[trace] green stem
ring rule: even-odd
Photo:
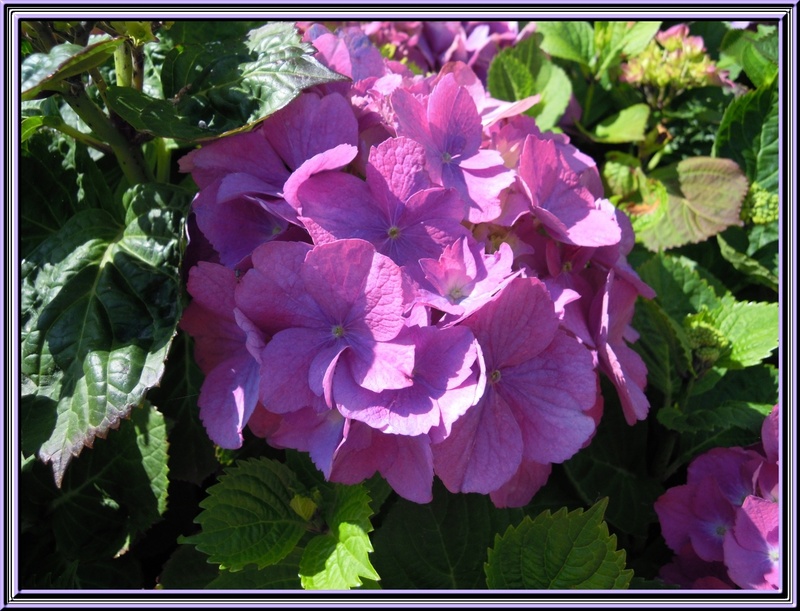
[[[131,53],[131,43],[126,39],[122,44],[118,45],[114,53],[115,69],[117,85],[121,87],[131,87],[133,82],[133,71],[134,71]]]
[[[593,79],[589,84],[583,110],[582,116],[585,117],[584,121],[589,121],[590,117],[591,106],[592,106],[595,88],[595,82]],[[584,123],[588,128],[588,124],[584,122]]]
[[[156,152],[156,181],[160,183],[169,183],[170,172],[171,152],[164,138],[156,138],[152,141]]]
[[[64,122],[54,127],[54,128],[77,141],[106,154],[111,154],[114,150],[107,144],[73,128]]]
[[[88,96],[82,84],[76,83],[63,95],[64,99],[99,139],[107,143],[113,151],[119,163],[124,174],[131,185],[152,181],[152,176],[145,163],[141,150],[126,139],[114,126],[108,117]]]

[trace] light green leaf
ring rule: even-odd
[[[200,533],[180,539],[182,543],[190,543],[210,556],[209,561],[218,564],[224,569],[239,571],[251,563],[259,568],[278,563],[291,552],[306,530],[307,522],[289,507],[291,500],[302,487],[293,472],[277,461],[262,458],[239,461],[225,471],[217,483],[208,489],[209,496],[199,504],[203,511],[194,520],[202,527]]]
[[[514,589],[535,590],[558,589],[626,589],[634,573],[625,567],[625,550],[616,550],[616,535],[610,535],[603,517],[609,499],[602,499],[585,512],[581,508],[567,514],[566,507],[553,514],[546,510],[534,520],[526,516],[518,527],[509,527],[502,537],[497,535],[493,548],[489,550],[485,570],[489,589]]]
[[[32,100],[44,90],[57,91],[66,85],[62,82],[67,78],[79,75],[106,62],[113,54],[117,46],[123,43],[125,38],[119,38],[107,39],[85,47],[69,43],[55,45],[48,54],[40,53],[34,53],[24,59],[21,69],[21,82],[22,100]]]
[[[610,68],[621,63],[626,56],[636,55],[645,49],[658,31],[661,25],[661,21],[618,22],[598,21],[594,25],[595,37],[595,43],[600,59],[599,66],[596,70],[598,74],[605,72]]]
[[[770,84],[778,73],[778,34],[777,29],[773,28],[769,30],[760,30],[757,36],[753,36],[753,42],[743,48],[741,60],[745,72],[750,80],[758,87]]]
[[[645,214],[632,216],[632,220],[637,240],[650,250],[657,251],[703,241],[731,226],[739,224],[739,215],[741,206],[748,189],[748,181],[737,164],[729,159],[705,157],[690,157],[673,166],[651,173],[652,177],[658,180],[665,186],[668,196],[666,202],[661,202]]]
[[[751,182],[758,182],[761,187],[772,193],[778,193],[779,136],[778,131],[778,84],[775,80],[771,85],[747,93],[735,99],[726,109],[719,127],[712,154],[718,157],[727,157],[737,162]]]
[[[759,364],[771,355],[773,350],[777,348],[779,339],[778,328],[779,309],[777,302],[740,302],[730,295],[726,295],[722,299],[719,307],[709,311],[707,316],[715,325],[731,342],[731,354],[717,365],[732,368],[743,368]]]
[[[381,579],[370,562],[369,555],[373,550],[368,533],[373,530],[369,518],[372,514],[369,495],[364,487],[360,485],[348,486],[337,485],[323,489],[323,508],[329,532],[313,538],[307,545],[300,561],[300,578],[303,589],[336,590],[353,588],[362,584],[361,578],[376,580]]]
[[[508,525],[522,517],[521,510],[496,509],[487,496],[475,494],[450,494],[437,479],[433,487],[434,497],[431,503],[422,505],[399,498],[391,507],[374,537],[375,551],[373,561],[380,576],[383,589],[473,589],[486,587],[482,568],[486,557],[486,549],[492,544],[495,534],[503,531]]]
[[[305,88],[346,78],[327,69],[311,55],[314,49],[301,41],[292,22],[276,22],[251,32],[249,43],[215,42],[198,45],[182,45],[174,48],[165,57],[162,72],[162,87],[166,100],[157,99],[129,88],[109,87],[107,95],[112,108],[138,130],[160,136],[184,140],[205,139],[250,129],[257,122],[288,104]]]
[[[592,132],[581,130],[594,141],[607,144],[616,143],[639,142],[644,140],[650,112],[649,107],[645,104],[633,104],[597,124]]]
[[[541,47],[546,53],[559,58],[574,61],[584,66],[591,67],[595,60],[595,53],[594,32],[591,25],[584,21],[538,21],[536,30],[544,36]]]
[[[188,193],[168,186],[140,185],[127,192],[122,205],[126,215],[122,222],[101,208],[86,209],[75,214],[60,229],[45,239],[22,263],[22,396],[21,405],[23,453],[36,454],[45,462],[51,463],[58,486],[70,461],[98,437],[103,437],[137,406],[147,389],[159,383],[180,313],[179,300],[180,236],[183,212],[188,201]]]

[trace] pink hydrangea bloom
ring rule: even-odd
[[[669,582],[694,588],[707,587],[712,584],[749,589],[779,589],[779,506],[776,490],[770,490],[769,497],[763,498],[759,483],[761,470],[775,468],[779,459],[775,450],[773,432],[778,412],[776,405],[762,427],[763,435],[762,444],[749,448],[715,448],[695,458],[689,465],[686,484],[670,488],[654,503],[666,543],[677,555],[673,563],[665,567],[660,576]],[[678,567],[692,563],[708,572],[695,573],[689,581]]]

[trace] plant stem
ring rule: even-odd
[[[152,175],[146,165],[140,148],[128,141],[114,126],[106,114],[90,99],[81,83],[74,83],[69,89],[69,91],[62,94],[65,100],[76,113],[89,127],[96,136],[111,147],[119,163],[124,174],[131,185],[152,181]]]
[[[113,153],[113,149],[107,144],[88,135],[77,130],[65,123],[62,123],[57,126],[54,126],[55,129],[85,145],[107,154]]]
[[[115,69],[117,85],[121,87],[131,87],[133,82],[133,65],[131,53],[131,44],[127,39],[123,43],[117,46],[114,53]]]

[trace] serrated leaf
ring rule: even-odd
[[[297,548],[277,564],[258,569],[253,566],[246,567],[240,571],[233,572],[224,570],[220,572],[218,576],[204,587],[208,589],[241,590],[272,590],[301,589],[299,573],[300,558],[302,553],[301,549]]]
[[[326,68],[311,55],[313,49],[301,41],[291,22],[276,22],[251,32],[249,43],[219,42],[174,47],[165,58],[162,71],[162,87],[166,100],[157,99],[129,88],[109,87],[107,97],[112,108],[138,130],[159,136],[185,140],[206,139],[250,129],[257,122],[288,104],[305,88],[345,78]]]
[[[594,32],[591,25],[584,21],[538,21],[536,30],[544,36],[541,47],[546,53],[559,58],[574,61],[589,68],[595,59]]]
[[[539,47],[541,36],[536,34],[514,46],[502,50],[495,58],[490,66],[487,78],[488,87],[493,97],[509,101],[516,101],[535,94],[540,95],[540,100],[524,113],[536,118],[538,126],[543,132],[553,128],[566,110],[572,91],[571,83],[565,72],[549,60]]]
[[[22,443],[27,452],[35,452],[44,462],[51,463],[57,485],[71,460],[126,417],[148,389],[159,383],[180,312],[179,303],[180,230],[188,196],[184,191],[165,186],[139,185],[127,192],[124,203],[125,219],[121,222],[106,211],[94,208],[80,211],[43,242],[22,263],[22,401]]]
[[[658,389],[666,396],[675,396],[683,384],[684,376],[691,372],[691,351],[685,334],[680,324],[671,317],[654,301],[642,300],[637,304],[632,324],[641,337],[632,347],[641,356],[647,367],[648,377],[648,385]]]
[[[194,358],[191,339],[185,332],[179,332],[169,353],[160,385],[148,394],[153,403],[157,404],[168,419],[169,427],[169,437],[172,449],[170,460],[171,478],[175,480],[187,481],[199,485],[213,472],[219,467],[214,447],[199,417],[199,410],[197,402],[204,377]]]
[[[747,235],[739,228],[732,228],[716,236],[722,257],[730,262],[736,270],[746,275],[751,281],[768,287],[774,291],[778,292],[778,276],[763,265],[757,260],[748,256],[744,251],[747,247]]]
[[[659,180],[666,188],[668,197],[666,202],[660,202],[652,211],[632,218],[637,240],[650,250],[655,251],[672,248],[686,244],[701,242],[729,227],[740,223],[739,216],[742,202],[750,185],[736,163],[729,159],[705,157],[690,157],[673,166],[651,173],[652,177]]]
[[[778,345],[779,340],[778,327],[779,310],[778,303],[736,301],[732,295],[726,295],[722,299],[718,307],[708,312],[708,317],[731,343],[731,353],[717,364],[731,368],[743,368],[759,364],[771,355]]]
[[[778,34],[776,28],[768,31],[760,30],[758,37],[754,37],[751,43],[743,48],[741,60],[744,70],[748,77],[757,87],[761,87],[772,82],[778,72]]]
[[[581,509],[568,513],[564,508],[553,514],[546,510],[534,520],[526,516],[518,527],[509,527],[502,537],[498,535],[489,553],[485,569],[487,586],[491,589],[515,589],[536,590],[559,589],[626,589],[634,573],[625,567],[625,550],[616,550],[616,536],[609,534],[603,516],[608,499],[602,499],[585,512]]]
[[[259,568],[277,563],[289,554],[306,530],[307,522],[290,508],[291,499],[302,487],[293,472],[277,461],[263,458],[239,461],[225,471],[217,483],[208,489],[209,496],[199,504],[203,510],[194,521],[202,527],[200,533],[181,539],[182,543],[196,544],[197,549],[209,555],[209,561],[218,564],[225,569],[237,571],[252,563]]]
[[[717,431],[735,427],[758,432],[764,419],[769,414],[775,403],[765,404],[754,403],[738,400],[740,401],[728,401],[718,404],[707,402],[695,402],[692,407],[683,410],[673,407],[665,407],[658,411],[658,419],[667,428],[681,432]]]
[[[625,422],[622,411],[614,406],[614,410],[607,408],[591,444],[564,463],[564,467],[584,503],[588,504],[598,498],[608,497],[609,501],[605,515],[606,521],[620,531],[636,536],[646,536],[651,524],[657,520],[652,504],[664,491],[660,483],[649,475],[647,462],[641,459],[647,453],[648,424],[642,421],[631,427]]]
[[[373,530],[369,519],[372,514],[369,495],[364,487],[360,485],[349,486],[337,485],[323,491],[323,509],[329,533],[312,538],[307,545],[300,561],[300,581],[304,589],[329,590],[349,589],[362,584],[361,578],[376,580],[381,578],[370,563],[369,554],[373,549],[368,533]]]
[[[581,128],[582,132],[595,142],[607,144],[617,143],[638,142],[644,140],[650,112],[649,107],[645,104],[633,104],[597,124],[591,132]]]
[[[101,41],[86,47],[69,43],[55,45],[47,54],[41,53],[35,53],[28,56],[24,59],[21,69],[21,82],[22,100],[32,100],[44,90],[59,90],[64,80],[70,77],[79,75],[106,62],[113,54],[116,48],[124,42],[125,38],[119,37]]]
[[[198,551],[195,547],[188,545],[180,545],[170,556],[164,564],[163,568],[158,578],[158,588],[167,590],[182,589],[200,589],[207,586],[219,576],[219,571],[218,567],[208,562],[208,556]]]
[[[776,80],[770,85],[747,93],[735,99],[726,109],[717,132],[712,154],[719,157],[727,157],[737,162],[751,182],[758,182],[761,187],[772,193],[778,193],[779,145],[778,120],[778,85]]]
[[[168,463],[166,432],[163,416],[149,405],[132,410],[130,418],[120,423],[119,430],[111,432],[108,438],[97,443],[92,451],[84,454],[72,465],[51,502],[53,529],[60,552],[67,556],[89,561],[101,557],[111,557],[122,548],[126,539],[143,532],[167,511]]]
[[[659,306],[676,322],[682,322],[686,315],[698,312],[703,308],[715,308],[719,303],[719,296],[727,291],[719,282],[689,258],[665,253],[660,253],[653,256],[637,268],[640,278],[655,290]]]
[[[495,534],[502,531],[512,522],[522,517],[522,511],[513,509],[496,509],[487,496],[472,494],[450,494],[438,480],[434,481],[432,503],[421,505],[400,498],[390,507],[373,539],[375,550],[373,562],[380,576],[383,589],[474,589],[486,587],[482,568],[487,548],[492,544]]]

